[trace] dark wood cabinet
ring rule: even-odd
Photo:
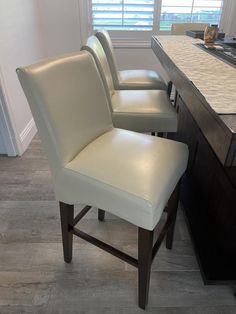
[[[182,184],[181,198],[189,227],[194,244],[205,283],[229,283],[236,280],[236,203],[235,176],[230,174],[230,169],[223,166],[214,152],[182,99],[178,95],[177,104],[179,119],[179,127],[177,136],[177,140],[184,142],[188,145],[190,154],[188,168]]]
[[[200,91],[184,73],[184,69],[177,67],[175,63],[164,50],[157,36],[152,37],[152,48],[177,91],[176,108],[178,112],[179,126],[175,138],[187,144],[189,148],[189,162],[187,170],[182,182],[181,198],[187,222],[195,248],[204,282],[210,284],[222,283],[231,284],[236,282],[236,114],[221,115],[215,112]],[[177,49],[182,49],[180,44]]]

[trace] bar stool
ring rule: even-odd
[[[47,155],[52,173],[56,198],[60,203],[60,208],[63,248],[65,262],[70,263],[72,259],[72,248],[73,236],[77,236],[97,246],[129,263],[138,269],[139,281],[139,306],[144,309],[147,305],[151,263],[165,235],[167,235],[167,247],[171,249],[178,201],[178,183],[187,166],[188,150],[185,144],[133,132],[113,127],[110,111],[103,84],[99,71],[91,54],[85,50],[79,53],[54,58],[16,71],[28,101]],[[78,229],[76,225],[92,206],[99,208],[99,219],[103,219],[105,210],[137,226],[138,230],[138,259],[132,257]],[[153,245],[153,230],[159,221],[169,198],[167,220],[155,245]],[[74,216],[74,206],[77,203],[87,204],[79,214]]]
[[[95,35],[99,40],[104,50],[109,64],[110,70],[112,74],[115,89],[120,89],[129,90],[136,89],[140,90],[142,89],[146,90],[150,89],[161,90],[167,90],[167,86],[166,84],[159,74],[153,71],[147,70],[128,70],[118,71],[115,55],[111,39],[108,32],[105,30],[98,30]]]
[[[94,36],[90,36],[87,41],[86,45],[82,47],[82,50],[88,50],[93,56],[99,69],[103,81],[112,115],[113,124],[116,127],[139,132],[154,132],[161,133],[177,132],[177,114],[171,103],[165,90],[115,90],[112,76],[106,56],[102,46],[98,39]]]

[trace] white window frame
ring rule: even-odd
[[[150,39],[152,35],[169,35],[170,31],[159,31],[160,21],[160,17],[162,4],[162,0],[155,0],[154,8],[154,12],[153,29],[152,31],[116,31],[108,31],[112,39],[114,46],[118,48],[150,48]],[[80,24],[80,30],[82,42],[84,44],[86,43],[87,37],[95,33],[92,26],[92,0],[85,1],[83,0],[79,0]],[[227,11],[228,3],[236,0],[224,0],[222,11],[222,16],[220,26],[222,29],[223,22],[227,19],[228,9]]]
[[[109,33],[112,39],[113,43],[115,47],[124,48],[137,48],[141,47],[143,48],[148,47],[149,49],[150,45],[150,39],[153,34],[161,33],[159,31],[158,33],[159,26],[158,15],[160,14],[161,8],[161,1],[159,0],[155,0],[154,6],[154,10],[153,29],[149,31],[125,31],[119,30],[115,31],[109,30]],[[87,6],[88,12],[88,22],[90,26],[90,34],[93,34],[95,32],[92,28],[92,0],[88,0],[88,8]]]

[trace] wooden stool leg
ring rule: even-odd
[[[73,239],[73,235],[70,231],[70,225],[71,227],[73,223],[74,213],[74,205],[64,204],[66,203],[60,202],[59,201],[60,211],[61,221],[62,239],[63,245],[64,261],[68,263],[70,263],[72,259],[72,251]]]
[[[172,88],[173,84],[170,80],[168,83],[167,89],[167,93],[169,97],[171,96]]]
[[[153,236],[153,231],[150,231],[139,227],[138,232],[138,268],[139,296],[139,307],[143,309],[145,309],[146,306],[148,302],[149,286],[150,280],[150,276],[152,260],[152,256]]]
[[[98,209],[98,220],[100,221],[104,221],[105,215],[105,211],[101,209]]]
[[[168,216],[171,220],[171,224],[167,233],[166,238],[166,248],[171,249],[173,244],[174,231],[175,227],[177,212],[179,200],[180,184],[181,183],[178,183],[169,200],[167,208]]]

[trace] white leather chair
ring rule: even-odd
[[[116,127],[139,132],[177,132],[177,114],[170,101],[166,91],[162,90],[115,90],[111,73],[107,59],[103,48],[98,39],[94,36],[90,36],[87,41],[86,46],[81,48],[90,52],[94,57],[101,74],[106,91],[109,104],[112,115],[113,124]]]
[[[185,35],[187,30],[205,30],[206,26],[210,25],[206,23],[173,23],[171,29],[171,34],[174,35]]]
[[[106,55],[112,75],[115,89],[125,89],[123,90],[139,89],[137,90],[146,89],[167,90],[167,86],[166,84],[159,74],[153,71],[147,70],[128,70],[118,71],[115,55],[111,39],[108,32],[105,30],[98,30],[95,35],[99,40],[102,45]]]
[[[95,62],[91,54],[87,50],[79,53],[50,59],[28,67],[18,69],[17,74],[29,103],[48,158],[52,173],[56,198],[60,203],[60,208],[64,258],[67,263],[71,263],[72,255],[72,239],[74,234],[111,253],[138,268],[139,274],[139,306],[145,308],[147,302],[151,262],[159,247],[162,239],[167,234],[167,247],[171,248],[172,244],[178,199],[177,185],[186,168],[188,155],[188,150],[185,144],[120,129],[114,129],[108,103],[101,78]],[[74,227],[92,206],[99,208],[99,219],[104,220],[104,209],[135,225],[139,228],[138,245],[138,260],[87,234]],[[153,247],[153,231],[159,220],[169,198],[167,219],[156,244]],[[88,204],[79,214],[74,217],[74,203]]]

